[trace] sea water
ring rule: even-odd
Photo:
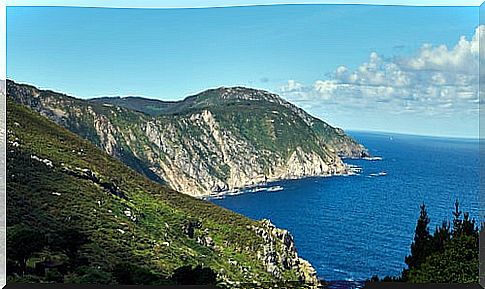
[[[398,276],[405,266],[404,257],[409,254],[421,203],[426,204],[431,221],[430,227],[431,231],[444,220],[452,220],[455,199],[460,201],[462,211],[469,211],[474,218],[479,218],[479,140],[425,137],[393,134],[360,133],[354,132],[352,136],[366,147],[373,156],[383,157],[381,160],[359,160],[345,159],[346,163],[362,168],[360,174],[351,176],[317,177],[275,182],[267,187],[281,186],[275,191],[259,190],[212,201],[217,204],[254,219],[268,218],[279,227],[287,229],[293,234],[299,255],[311,262],[316,269],[320,278],[327,280],[365,280],[374,275],[385,276]]]

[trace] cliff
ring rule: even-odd
[[[313,285],[317,282],[314,269],[297,255],[292,237],[287,231],[276,228],[267,221],[254,221],[205,201],[182,194],[149,180],[85,140],[21,105],[14,103],[8,96],[7,151],[7,224],[9,232],[28,229],[36,233],[36,239],[46,235],[51,242],[60,236],[56,246],[48,246],[42,250],[42,261],[51,262],[65,259],[65,252],[72,252],[74,244],[66,243],[69,251],[62,247],[65,242],[70,242],[65,232],[77,231],[73,236],[87,236],[75,254],[76,262],[69,262],[69,271],[59,278],[67,282],[95,282],[116,283],[111,276],[116,265],[128,263],[145,269],[139,271],[162,276],[171,276],[176,269],[186,265],[203,265],[215,271],[219,281],[232,287],[245,282],[255,283],[285,281],[302,281]],[[13,259],[9,259],[8,268],[15,268]],[[41,260],[33,258],[30,263]]]
[[[29,107],[95,144],[102,149],[153,180],[166,184],[178,191],[194,196],[202,196],[223,191],[236,190],[243,187],[273,180],[298,178],[310,176],[323,176],[349,173],[348,168],[340,157],[362,157],[368,155],[367,150],[344,133],[341,129],[335,128],[312,116],[275,94],[264,91],[240,87],[211,89],[177,102],[166,102],[133,97],[127,98],[106,98],[83,100],[50,91],[40,90],[32,86],[21,85],[8,81],[6,93],[16,101]]]

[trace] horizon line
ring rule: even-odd
[[[448,139],[464,140],[475,141],[485,141],[485,132],[482,138],[480,134],[476,136],[460,136],[452,135],[424,134],[408,132],[402,132],[390,131],[378,130],[356,129],[352,129],[344,129],[345,132],[350,133],[354,132],[355,133],[364,133],[373,134],[380,135],[378,134],[387,135],[385,134],[392,135],[398,135],[416,137],[424,137],[431,138]]]

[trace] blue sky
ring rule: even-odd
[[[139,0],[135,1],[131,0],[8,0],[4,1],[10,6],[65,6],[88,7],[103,7],[136,8],[181,8],[243,6],[262,5],[285,4],[293,4],[297,3],[306,4],[357,4],[392,5],[436,6],[479,6],[484,2],[481,0],[220,0],[216,1],[206,0]]]
[[[334,125],[349,129],[387,131],[430,135],[473,136],[478,135],[478,114],[474,100],[473,39],[478,23],[478,7],[415,7],[348,5],[278,5],[266,6],[195,9],[129,9],[50,7],[7,7],[7,78],[63,92],[80,97],[91,97],[105,95],[138,95],[166,100],[179,99],[211,87],[241,85],[265,89],[279,93],[287,99]],[[466,41],[457,46],[461,37]]]

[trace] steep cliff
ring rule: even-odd
[[[254,283],[284,281],[301,281],[312,284],[317,282],[314,269],[297,255],[292,237],[287,231],[276,228],[267,221],[254,221],[205,201],[182,194],[147,179],[85,140],[8,98],[7,151],[7,224],[9,232],[14,232],[17,228],[34,230],[37,236],[48,236],[48,240],[55,240],[59,235],[61,243],[68,238],[64,232],[76,231],[75,236],[87,236],[76,254],[76,259],[57,280],[68,282],[115,282],[113,273],[118,263],[136,265],[160,276],[171,276],[176,269],[186,265],[201,265],[209,267],[217,273],[217,279],[233,289],[238,283]],[[29,263],[40,262],[61,262],[66,252],[61,245],[45,247],[39,256],[31,256]],[[14,267],[15,255],[9,255],[9,268]],[[68,243],[68,249],[76,245]]]
[[[239,87],[211,89],[177,102],[166,102],[133,97],[129,98],[104,98],[88,100],[81,100],[50,91],[43,91],[31,86],[17,84],[9,80],[6,93],[18,102],[28,106],[83,137],[153,180],[167,184],[175,190],[195,196],[202,196],[217,192],[232,190],[272,180],[297,178],[309,176],[321,176],[348,173],[348,168],[340,157],[360,157],[368,155],[365,148],[346,135],[343,131],[307,114],[303,110],[284,100],[277,95],[265,91]]]

